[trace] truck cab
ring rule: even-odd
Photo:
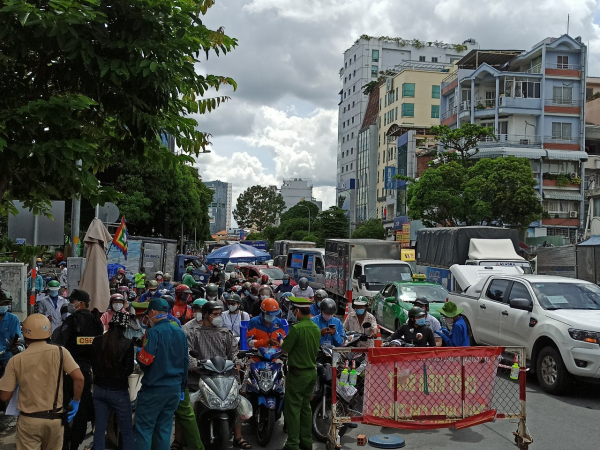
[[[408,281],[412,280],[412,269],[409,263],[403,261],[388,259],[379,259],[375,260],[359,260],[355,261],[352,269],[352,292],[353,298],[360,296],[365,296],[371,301],[378,292],[387,284],[394,281]]]
[[[174,281],[181,282],[186,272],[186,269],[191,263],[195,269],[192,275],[197,282],[207,283],[211,274],[208,267],[199,257],[191,255],[177,255],[175,268]]]

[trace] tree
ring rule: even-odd
[[[311,222],[316,219],[317,216],[320,211],[317,205],[312,202],[308,201],[302,201],[297,204],[293,206],[283,213],[280,218],[281,222],[294,218],[308,218],[309,216],[308,207],[310,210],[310,214]]]
[[[381,220],[374,218],[368,220],[363,224],[356,229],[352,234],[353,239],[385,239],[385,230],[383,227]]]
[[[326,239],[340,238],[338,239],[348,238],[349,230],[349,220],[345,211],[338,207],[332,205],[328,210],[320,212],[315,223],[315,231],[319,238],[317,245],[319,246],[323,246]]]
[[[263,234],[259,233],[249,233],[245,238],[245,240],[252,241],[261,240],[265,240],[265,238]]]
[[[268,226],[274,223],[278,216],[285,208],[285,203],[281,194],[275,192],[269,188],[258,185],[246,189],[237,199],[236,207],[232,213],[239,226],[243,228],[250,228],[254,227],[260,232]]]
[[[493,127],[485,127],[475,124],[466,123],[459,128],[453,129],[446,125],[435,126],[431,127],[430,133],[438,140],[440,145],[444,150],[440,156],[442,162],[458,161],[464,168],[473,165],[473,158],[479,151],[478,146],[479,142],[485,139],[489,139],[496,140]]]
[[[119,193],[112,188],[99,185],[96,174],[129,156],[143,164],[150,161],[159,166],[175,166],[178,161],[192,161],[191,155],[198,155],[209,143],[209,135],[196,129],[198,122],[190,115],[207,113],[229,98],[222,96],[207,99],[206,92],[227,85],[237,88],[235,81],[224,76],[202,75],[194,71],[200,55],[228,53],[238,42],[224,34],[223,29],[213,30],[206,27],[200,18],[214,4],[214,0],[167,0],[159,2],[144,0],[126,2],[119,0],[57,0],[39,3],[22,0],[6,0],[0,10],[0,149],[3,169],[0,174],[0,209],[10,209],[14,199],[21,199],[36,212],[46,212],[50,199],[87,197],[94,204],[117,198]],[[184,156],[177,156],[166,150],[161,139],[166,133],[174,138]]]

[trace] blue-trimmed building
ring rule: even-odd
[[[456,127],[469,123],[495,127],[498,139],[480,143],[476,158],[489,157],[515,156],[529,159],[535,176],[539,181],[536,188],[549,217],[531,225],[530,235],[560,235],[574,240],[577,232],[583,230],[585,162],[588,156],[585,150],[585,107],[587,59],[587,49],[580,39],[564,35],[558,38],[547,38],[528,51],[514,50],[473,50],[456,63],[458,69],[443,80],[441,87],[440,124]]]

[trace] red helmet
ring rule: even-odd
[[[191,289],[186,285],[184,284],[180,284],[175,289],[176,296],[177,295],[184,293],[192,293]]]
[[[124,301],[124,296],[118,293],[117,293],[112,295],[111,296],[109,302],[110,303],[111,303],[115,301]]]
[[[250,290],[251,294],[258,295],[259,290],[261,286],[260,284],[255,282],[256,283],[252,283]]]
[[[124,295],[127,294],[129,294],[130,291],[128,287],[126,286],[119,286],[118,291],[120,293]]]
[[[261,278],[262,284],[267,284],[269,281],[269,276],[265,274],[263,274]]]
[[[123,268],[119,268],[117,271],[118,274],[125,274],[126,272]]]

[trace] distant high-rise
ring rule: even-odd
[[[212,202],[209,207],[210,227],[211,234],[214,234],[220,231],[225,231],[231,229],[232,197],[232,184],[223,182],[218,180],[206,182],[204,184],[214,192]]]
[[[284,179],[280,192],[286,204],[286,210],[289,209],[302,201],[309,201],[318,206],[320,211],[322,208],[322,202],[314,199],[312,195],[312,190],[313,188],[311,179],[301,178],[292,178],[288,179]]]

